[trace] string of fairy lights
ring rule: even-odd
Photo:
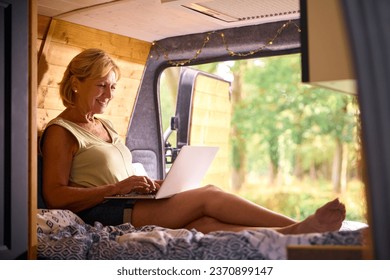
[[[235,57],[245,57],[253,55],[262,51],[266,49],[274,43],[283,33],[288,27],[292,25],[296,28],[297,32],[301,32],[300,28],[295,22],[290,20],[277,29],[274,36],[267,41],[267,42],[252,50],[244,52],[237,52],[230,49],[227,38],[223,32],[213,31],[206,33],[202,44],[200,48],[195,51],[194,55],[190,58],[182,60],[176,61],[170,59],[168,50],[155,41],[152,42],[152,47],[154,51],[157,55],[156,60],[158,60],[161,56],[172,66],[183,66],[189,64],[193,61],[197,59],[207,45],[211,40],[212,36],[215,35],[219,36],[222,40],[223,45],[226,51],[230,56]],[[150,54],[150,58],[154,58],[154,56]]]

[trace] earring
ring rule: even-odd
[[[76,93],[78,92],[77,89],[72,90]]]

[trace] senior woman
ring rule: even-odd
[[[233,231],[258,228],[272,228],[281,233],[288,234],[332,231],[340,229],[346,213],[345,206],[336,199],[325,204],[304,220],[299,222],[246,200],[240,197],[223,191],[215,186],[211,185],[180,193],[170,198],[158,200],[135,200],[128,207],[123,203],[116,207],[112,201],[106,201],[104,197],[135,191],[141,193],[155,193],[162,181],[155,181],[145,176],[135,176],[133,172],[131,152],[121,141],[110,122],[94,115],[103,113],[114,95],[117,82],[120,77],[120,70],[114,61],[101,49],[86,49],[71,60],[60,83],[60,95],[66,109],[46,125],[40,144],[43,161],[43,195],[48,208],[68,209],[78,214],[89,222],[105,220],[113,223],[130,222],[137,227],[150,224],[170,228],[192,228],[205,233],[218,230]],[[119,214],[120,219],[109,219]],[[125,211],[129,207],[133,208],[131,212]],[[122,213],[132,213],[126,216]]]

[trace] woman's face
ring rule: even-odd
[[[83,113],[90,114],[102,114],[107,106],[109,102],[113,97],[116,85],[116,77],[115,72],[111,71],[105,76],[101,78],[95,79],[87,79],[84,81],[79,81],[77,86],[76,101],[76,105]]]

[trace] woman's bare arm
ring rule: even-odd
[[[70,174],[73,158],[78,148],[77,142],[73,135],[65,129],[56,125],[52,125],[46,131],[42,150],[43,156],[43,194],[45,201],[49,208],[68,209],[72,211],[77,212],[90,208],[104,201],[104,197],[119,194],[124,194],[134,190],[141,193],[147,193],[154,192],[156,189],[152,180],[142,176],[132,176],[116,184],[112,184],[88,188],[77,185],[69,181]]]

